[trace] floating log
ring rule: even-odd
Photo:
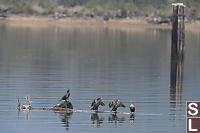
[[[82,113],[80,112],[89,113],[99,113],[114,114],[132,114],[128,112],[122,112],[110,111],[106,111],[92,110],[80,110],[65,108],[56,108],[52,107],[54,108],[33,108],[30,110],[48,110],[56,112],[64,112],[68,113],[73,112],[77,112]]]
[[[22,104],[20,102],[18,98],[18,105],[17,109],[20,110],[31,110],[35,109],[42,110],[55,110],[55,111],[57,110],[60,111],[58,110],[62,111],[66,111],[74,109],[73,108],[73,106],[71,102],[67,101],[61,102],[63,103],[58,104],[51,108],[32,108],[30,97],[28,95],[25,97],[28,105]]]
[[[27,111],[34,110],[50,110],[56,112],[64,112],[68,113],[77,112],[94,113],[107,113],[111,114],[109,113],[116,114],[129,114],[131,113],[124,112],[108,111],[91,110],[77,110],[73,109],[73,106],[71,102],[67,101],[61,102],[63,103],[58,104],[53,107],[47,108],[33,108],[31,105],[31,101],[29,97],[30,96],[26,96],[26,98],[28,105],[22,104],[21,105],[18,99],[18,103],[19,103],[17,108],[19,111],[22,110],[29,110]]]

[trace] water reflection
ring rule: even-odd
[[[131,126],[132,124],[133,126],[133,123],[135,119],[135,114],[132,113],[130,116],[129,121]]]
[[[30,114],[31,110],[22,110],[23,113],[25,113],[25,119],[28,120],[29,120],[30,116]],[[18,110],[18,112],[17,119],[20,120],[20,112],[22,111]]]
[[[61,124],[65,127],[66,127],[67,132],[69,129],[69,122],[70,124],[69,120],[71,117],[73,113],[74,112],[54,112],[57,113],[61,116]]]
[[[93,125],[95,125],[96,122],[96,126],[99,128],[102,123],[103,123],[104,119],[103,117],[99,117],[98,113],[91,113],[91,120]]]
[[[111,114],[108,118],[108,122],[110,123],[114,123],[115,126],[119,126],[120,123],[124,123],[125,119],[124,117],[118,117],[116,113]]]
[[[65,127],[67,131],[70,129],[70,120],[72,116],[73,112],[61,112],[57,111],[59,112],[55,112],[53,113],[59,114],[61,123],[61,125]],[[108,123],[113,123],[116,127],[121,126],[119,125],[125,122],[125,118],[123,117],[117,117],[119,116],[115,113],[108,115]],[[98,128],[100,128],[102,124],[103,124],[105,119],[104,117],[100,117],[98,113],[91,113],[91,117],[90,117],[92,124],[93,125],[94,125]],[[25,119],[28,120],[29,120],[30,116],[31,110],[26,110],[20,111],[19,109],[18,114],[18,120],[21,120],[19,119],[20,117],[20,112],[25,113]],[[133,112],[129,117],[129,121],[130,125],[133,125],[134,123],[135,118],[135,114]]]
[[[182,95],[182,91],[183,77],[183,71],[184,61],[184,57],[182,53],[178,58],[172,60],[171,63],[171,73],[170,82],[171,80],[170,85],[170,101],[173,101],[177,103],[180,103]]]
[[[48,107],[56,104],[55,99],[59,97],[63,94],[63,88],[71,88],[73,92],[72,100],[78,109],[87,109],[89,105],[87,100],[95,97],[102,96],[107,100],[116,97],[124,101],[128,101],[132,100],[144,102],[144,104],[139,104],[138,108],[144,112],[151,112],[165,114],[172,113],[164,103],[167,102],[172,106],[176,104],[168,102],[169,98],[168,80],[169,68],[169,48],[168,44],[170,35],[169,31],[159,31],[154,35],[150,30],[146,32],[125,32],[111,30],[105,31],[101,29],[59,29],[54,32],[54,28],[40,29],[12,28],[0,28],[0,56],[0,108],[1,126],[5,127],[9,126],[16,127],[15,131],[18,133],[22,127],[26,130],[34,130],[49,132],[53,132],[52,127],[61,133],[66,126],[69,131],[78,132],[85,132],[84,130],[91,132],[101,131],[118,133],[122,131],[131,132],[147,132],[140,128],[148,129],[148,133],[177,131],[181,132],[185,130],[181,127],[186,123],[181,120],[173,121],[164,121],[155,117],[151,118],[137,114],[138,121],[133,120],[132,116],[119,114],[113,116],[110,114],[102,114],[98,113],[99,117],[95,117],[88,113],[74,113],[73,116],[66,116],[63,114],[52,115],[53,111],[32,111],[28,121],[19,126],[19,124],[24,121],[27,112],[20,112],[20,120],[13,122],[17,114],[13,114],[16,109],[13,111],[12,107],[18,105],[13,102],[13,98],[20,97],[30,94],[34,97],[33,107]],[[199,39],[193,39],[191,43],[190,52],[187,48],[187,58],[191,59],[195,57],[196,61],[194,68],[199,67],[199,56],[193,56],[193,54],[198,55],[200,51],[192,51],[198,48]],[[199,71],[195,71],[197,76],[196,78],[192,73],[185,78],[190,78],[194,90],[190,93],[185,93],[181,99],[185,99],[192,94],[197,94],[199,83],[194,82],[199,79]],[[97,130],[96,127],[103,116],[104,120],[100,126]],[[172,91],[170,96],[176,98],[175,95],[177,91],[171,88],[174,92]],[[149,124],[155,125],[159,125],[157,131],[152,125],[150,128]],[[186,72],[192,70],[190,66],[186,67]],[[3,132],[11,132],[7,128],[3,128]],[[171,126],[175,122],[181,124],[177,126]],[[116,128],[115,124],[120,124],[120,129]],[[185,111],[180,111],[179,114],[185,114]],[[135,125],[128,128],[131,122]],[[192,60],[184,60],[186,64]],[[39,126],[44,124],[45,122],[47,126]],[[92,119],[94,123],[92,126]]]
[[[28,110],[26,116],[26,120],[29,120],[30,114],[30,110]]]
[[[170,81],[170,115],[172,115],[173,116],[169,118],[175,119],[178,117],[177,113],[181,111],[181,106],[182,106],[181,102],[182,98],[182,93],[183,89],[182,88],[183,80],[183,76],[184,58],[184,39],[182,39],[177,42],[177,40],[172,37],[172,41],[171,58],[171,64]]]

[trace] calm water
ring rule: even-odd
[[[34,132],[51,133],[59,132],[88,133],[101,132],[108,133],[112,132],[117,133],[125,132],[148,133],[181,133],[185,132],[185,100],[200,100],[200,33],[187,32],[185,42],[186,46],[185,51],[185,58],[183,66],[183,81],[179,83],[182,87],[176,93],[170,90],[170,62],[171,40],[171,30],[148,29],[143,31],[126,31],[114,30],[103,28],[60,28],[56,27],[48,28],[12,27],[4,25],[0,25],[0,128],[2,133],[23,132],[36,133]],[[107,105],[110,100],[120,99],[127,107],[133,100],[136,107],[135,119],[133,120],[131,114],[106,114],[100,113],[96,114],[92,113],[56,113],[52,111],[43,111],[35,110],[18,112],[16,109],[18,97],[23,104],[25,101],[25,97],[28,93],[31,98],[33,107],[51,107],[55,105],[60,97],[66,92],[66,88],[71,88],[71,94],[70,100],[76,109],[88,110],[93,99],[101,96]],[[128,108],[120,108],[119,112],[129,112]],[[110,110],[108,106],[100,107],[100,110]]]

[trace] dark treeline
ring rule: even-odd
[[[8,13],[12,14],[16,14],[39,15],[53,15],[56,13],[61,13],[65,16],[71,16],[82,17],[86,16],[95,17],[108,15],[112,17],[117,17],[115,16],[124,17],[142,17],[140,16],[149,17],[166,17],[171,16],[172,12],[171,3],[176,2],[181,2],[185,4],[187,8],[186,9],[186,16],[191,19],[199,19],[200,17],[200,0],[0,0],[0,11],[3,11],[5,9],[9,9]]]

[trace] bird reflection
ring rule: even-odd
[[[101,123],[102,124],[104,120],[105,119],[101,117],[100,119],[98,113],[92,113],[91,115],[91,119],[93,126],[96,122],[96,126],[99,127],[100,127]]]
[[[30,114],[30,110],[27,111],[26,120],[29,120]]]
[[[120,117],[118,117],[116,113],[112,113],[114,114],[111,114],[108,118],[109,123],[114,123],[116,126],[121,123],[124,123],[125,119],[126,118]]]
[[[64,127],[66,127],[67,132],[69,129],[69,120],[71,117],[73,113],[74,112],[54,112],[57,113],[61,116],[61,123],[62,123]]]
[[[28,120],[29,120],[30,116],[30,112],[32,111],[29,110],[23,110],[23,113],[26,113],[26,115],[25,119]],[[20,110],[18,110],[18,120],[20,120]]]
[[[132,124],[133,126],[133,123],[135,119],[135,114],[133,112],[130,116],[129,121],[131,126]]]

